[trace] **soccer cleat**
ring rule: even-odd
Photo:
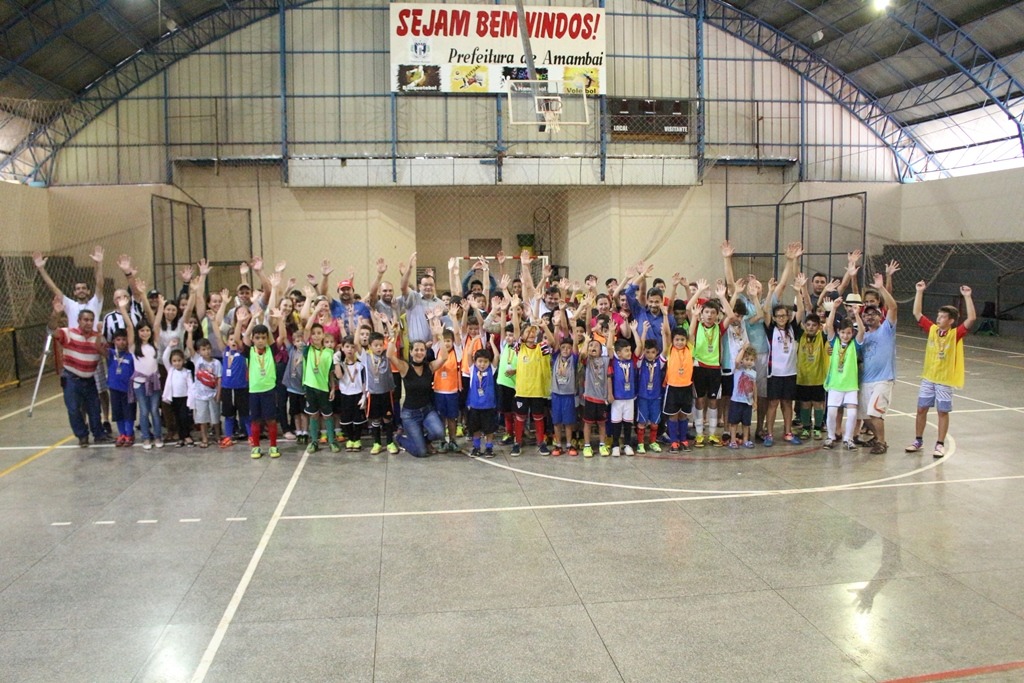
[[[797,436],[791,433],[786,433],[783,438],[792,445],[800,445],[802,442]]]
[[[336,453],[340,452],[341,448],[339,444],[335,441],[331,441],[329,445],[330,450],[332,453]]]
[[[610,455],[610,451],[607,445],[603,442],[599,444],[599,453],[602,457],[606,457]]]
[[[823,434],[821,429],[814,429],[813,432],[813,438],[816,440],[822,440],[823,438]]]
[[[493,451],[493,448],[489,447],[485,449],[484,453],[484,457],[487,458],[491,458],[495,457],[495,455]]]
[[[690,452],[691,450],[690,442],[687,440],[683,440],[680,444],[681,450],[685,452]]]
[[[583,456],[586,458],[590,458],[594,455],[592,447],[589,443],[583,447]]]
[[[164,444],[163,440],[158,438],[154,442],[154,447],[158,449],[163,448]]]
[[[269,458],[278,458],[281,454],[277,446],[271,446],[269,449]]]
[[[705,445],[705,438],[703,434],[696,436],[694,444],[696,448],[703,448]]]
[[[807,440],[812,437],[811,436],[810,429],[809,431],[806,427],[800,431],[799,438],[802,440]]]
[[[388,443],[386,448],[389,454],[398,454],[400,450],[396,443],[392,441],[392,442]]]
[[[555,447],[551,449],[550,454],[552,457],[558,457],[562,455],[562,450],[560,447],[556,446]]]
[[[857,444],[853,440],[849,440],[844,442],[845,449],[848,451],[852,451],[857,449]]]
[[[219,443],[219,447],[223,449],[226,448],[230,448],[233,446],[234,442],[232,438],[226,436],[221,439]]]
[[[464,429],[462,425],[458,424],[456,428],[456,437],[463,437],[464,435]]]
[[[514,457],[521,455],[521,447],[519,443],[514,443],[511,448],[510,455]]]
[[[502,439],[500,443],[505,446],[512,445],[514,442],[514,437],[510,434],[506,434]]]
[[[940,443],[936,443],[935,447],[932,454],[934,458],[938,459],[945,457],[945,452],[944,445]]]
[[[322,444],[326,445],[327,441],[327,437],[326,434],[322,433],[321,434],[318,440],[320,444]]]
[[[876,440],[873,445],[870,451],[870,454],[879,455],[887,453],[888,449],[887,443],[881,442]]]
[[[306,449],[306,453],[311,454],[316,453],[319,449],[319,444],[315,441],[311,441],[308,445]]]
[[[469,455],[473,458],[477,458],[481,456],[480,448],[474,447],[471,451]]]
[[[634,451],[632,447],[628,445],[627,445],[623,447],[623,454],[626,456],[632,456],[634,455]]]
[[[774,447],[774,440],[772,435],[769,434],[764,437],[763,445],[766,447]]]
[[[830,438],[829,438],[824,441],[822,448],[827,449],[831,450],[834,446],[834,440]]]
[[[253,446],[251,452],[251,459],[257,459],[262,458],[263,454],[260,448]]]
[[[707,439],[709,444],[713,446],[722,446],[723,444],[722,439],[716,435],[712,433]]]
[[[578,456],[578,451],[576,447],[574,446],[570,446],[567,451],[568,456]]]
[[[638,445],[636,449],[636,454],[642,455],[646,454],[646,447],[644,443],[638,443]]]
[[[615,446],[611,449],[611,453],[612,457],[620,457],[621,453],[620,448],[619,446]]]
[[[661,453],[663,449],[657,442],[652,442],[648,447],[651,452],[656,453]]]
[[[373,455],[379,454],[384,450],[380,443],[374,443],[370,450],[370,454]]]
[[[550,455],[551,451],[546,443],[542,443],[538,446],[538,450],[541,455]]]
[[[152,444],[149,440],[145,440],[142,444],[142,449],[145,450],[149,450],[153,448]]]
[[[678,453],[680,450],[680,443],[678,442],[671,442],[670,447],[670,453]]]
[[[912,443],[905,448],[905,453],[912,453],[921,451],[923,447],[923,443],[921,439],[915,439]]]

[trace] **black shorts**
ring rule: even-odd
[[[531,414],[536,418],[544,418],[548,407],[548,399],[540,397],[517,397],[515,399],[515,411],[517,415],[527,416]]]
[[[339,424],[346,425],[361,424],[365,422],[366,417],[364,411],[358,404],[363,394],[344,394],[340,392],[336,394],[337,413]]]
[[[589,400],[584,400],[583,407],[583,421],[587,423],[602,423],[606,422],[608,415],[608,404],[601,402],[597,402]]]
[[[467,408],[467,399],[470,381],[470,377],[466,375],[462,375],[459,393],[459,407],[460,411],[465,411]]]
[[[391,419],[393,415],[391,392],[380,394],[369,394],[367,398],[367,404],[365,410],[366,417],[370,420],[382,420],[387,421]]]
[[[305,413],[311,416],[320,414],[326,417],[331,417],[334,413],[334,407],[332,402],[329,398],[329,393],[310,386],[306,386],[305,401],[306,399]]]
[[[290,417],[294,417],[304,412],[305,404],[305,398],[304,394],[299,394],[291,392],[287,392],[287,399],[288,403],[287,412]]]
[[[221,400],[222,416],[229,418],[233,418],[237,416],[243,419],[249,417],[249,392],[247,388],[239,389],[222,388],[221,395]]]
[[[721,382],[721,398],[728,398],[732,396],[734,385],[734,374],[729,374],[727,375],[722,375]]]
[[[498,411],[503,413],[514,412],[515,408],[515,389],[498,383],[496,392],[498,407]]]
[[[768,400],[779,400],[790,401],[795,399],[796,395],[796,375],[791,376],[775,377],[776,376],[768,377],[767,382],[767,396]]]
[[[826,393],[823,386],[797,385],[796,387],[795,400],[802,402],[824,402],[826,399]]]
[[[497,411],[494,409],[478,409],[470,408],[467,413],[467,430],[470,435],[481,433],[485,435],[490,435],[495,432],[497,423]]]
[[[692,411],[693,401],[693,389],[692,385],[680,387],[670,385],[666,387],[665,399],[663,413],[670,416],[680,413],[688,414]]]
[[[717,398],[721,385],[722,377],[720,368],[711,368],[695,366],[692,375],[694,391],[697,398]]]
[[[752,412],[752,405],[733,401],[730,404],[728,414],[728,425],[741,425],[749,427],[751,424]]]

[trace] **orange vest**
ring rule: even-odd
[[[666,359],[665,382],[667,386],[683,387],[692,386],[693,360],[690,343],[682,349],[677,349],[673,346],[669,346],[665,351],[667,355]]]
[[[433,388],[436,393],[457,393],[461,388],[461,375],[459,371],[459,364],[454,347],[449,353],[444,363],[434,371]]]

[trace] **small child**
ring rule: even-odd
[[[461,343],[456,343],[457,331],[444,329],[440,344],[435,347],[435,357],[440,357],[440,347],[443,346],[447,352],[446,360],[433,374],[434,403],[436,411],[445,424],[447,437],[440,447],[442,452],[457,452],[459,448],[456,441],[459,412],[459,394],[461,386],[461,375],[459,366],[462,355]],[[453,310],[452,317],[458,317]],[[458,307],[453,305],[453,309]]]
[[[731,409],[731,400],[734,389],[734,371],[737,366],[737,360],[740,353],[749,342],[744,319],[747,309],[743,299],[737,299],[733,307],[734,311],[733,315],[727,318],[724,336],[723,350],[721,395],[719,401],[719,413],[725,417],[725,425],[730,424],[728,417]],[[723,434],[723,441],[728,442],[731,438],[731,434]]]
[[[369,334],[369,350],[363,352],[361,360],[367,371],[366,378],[366,395],[364,404],[374,442],[370,452],[374,455],[381,453],[385,443],[388,453],[395,454],[399,453],[398,445],[394,442],[392,400],[392,394],[395,388],[395,383],[390,363],[385,354],[386,344],[385,335],[376,331]]]
[[[308,345],[304,348],[303,378],[306,400],[305,412],[308,417],[310,430],[314,435],[318,434],[321,423],[328,434],[328,444],[332,453],[340,452],[340,447],[334,437],[334,412],[333,403],[335,388],[335,377],[332,371],[334,353],[333,349],[325,343],[325,329],[311,317],[306,327]],[[310,454],[317,452],[319,448],[319,440],[312,438],[305,451]]]
[[[805,441],[810,438],[821,439],[825,416],[825,396],[824,381],[828,371],[829,359],[819,316],[813,313],[806,316],[803,322],[803,333],[798,343],[797,354],[797,375],[796,398],[799,403],[799,415],[803,430],[798,437]]]
[[[510,322],[504,325],[504,336],[501,343],[501,351],[497,374],[497,389],[498,409],[504,420],[505,434],[501,442],[502,446],[514,444],[515,405],[515,393],[518,356],[516,348],[516,340],[513,326]]]
[[[632,430],[635,413],[635,400],[637,393],[637,373],[630,342],[626,339],[619,339],[614,342],[614,358],[611,362],[609,376],[609,389],[612,447],[611,456],[617,458],[622,452],[627,456],[634,455],[632,440]],[[634,320],[630,325],[635,333],[638,325]]]
[[[861,320],[858,307],[853,308],[854,322],[848,318],[839,323],[839,331],[835,330],[834,317],[842,301],[840,297],[830,313],[826,325],[829,342],[827,349],[830,359],[829,367],[824,386],[828,393],[827,435],[823,447],[827,449],[833,448],[836,434],[838,414],[840,407],[845,407],[845,425],[843,441],[847,450],[855,450],[857,445],[853,442],[859,403],[858,392],[859,388],[858,365],[864,334],[864,326]]]
[[[606,424],[610,394],[609,364],[613,351],[614,335],[608,334],[603,345],[596,339],[584,338],[584,345],[588,355],[580,361],[585,368],[583,392],[584,403],[583,414],[583,454],[585,458],[593,457],[593,449],[591,441],[591,432],[594,424],[598,425],[599,451],[601,456],[610,456],[610,450],[606,443]]]
[[[224,344],[223,371],[221,386],[221,412],[224,418],[224,435],[220,442],[220,448],[229,448],[233,446],[236,427],[241,423],[242,430],[247,436],[250,432],[249,407],[249,387],[246,355],[240,348],[244,330],[247,335],[254,322],[247,309],[242,315],[236,317],[234,330],[230,331]],[[221,325],[229,299],[225,296],[212,328],[212,334],[219,338],[221,334]]]
[[[337,383],[336,404],[339,423],[343,430],[346,441],[345,445],[348,452],[359,452],[362,447],[362,432],[365,421],[365,412],[366,370],[357,354],[356,343],[352,337],[344,337],[341,343],[341,350],[334,353],[334,370]]]
[[[199,340],[195,345],[195,352],[191,357],[195,370],[195,381],[193,388],[195,411],[195,420],[200,428],[201,439],[199,448],[208,448],[211,435],[216,439],[216,431],[220,424],[220,411],[222,366],[220,361],[212,356],[212,343],[206,338]]]
[[[286,342],[288,354],[288,359],[284,369],[282,381],[286,389],[288,406],[287,412],[295,427],[296,443],[303,445],[308,445],[310,438],[308,428],[308,419],[304,412],[305,404],[305,389],[302,378],[303,371],[305,342],[297,332],[291,342]]]
[[[732,375],[733,379],[729,412],[729,421],[731,433],[731,439],[728,445],[729,449],[753,448],[754,444],[750,433],[751,422],[753,413],[756,409],[757,396],[756,381],[757,350],[748,344],[736,355],[736,366]]]
[[[467,428],[473,439],[472,457],[479,457],[481,453],[481,435],[484,441],[483,457],[494,458],[493,439],[497,421],[497,403],[495,377],[495,369],[497,362],[497,350],[492,337],[491,349],[479,349],[474,354],[474,364],[471,372],[467,396]]]
[[[179,341],[176,337],[171,339],[163,354],[163,360],[167,373],[163,393],[163,402],[171,405],[175,420],[178,436],[177,447],[194,446],[194,441],[191,436],[191,414],[190,397],[193,380],[191,372],[185,367],[185,354],[181,349],[177,348]]]
[[[688,426],[688,416],[693,406],[693,360],[692,349],[686,330],[680,326],[673,329],[669,327],[669,320],[666,316],[663,321],[662,333],[664,350],[662,359],[665,363],[666,391],[663,411],[668,418],[667,425],[668,436],[671,443],[670,452],[690,451],[690,446],[687,438]]]
[[[658,424],[660,420],[665,374],[665,363],[658,352],[657,343],[652,339],[646,339],[643,344],[643,353],[638,367],[637,424],[637,453],[644,454],[649,450],[654,453],[659,453],[663,450],[657,440]],[[644,330],[649,330],[650,325],[649,321],[644,321]],[[650,443],[645,443],[648,435]]]
[[[565,453],[571,456],[578,456],[578,451],[570,445],[571,432],[576,422],[576,402],[577,386],[576,377],[578,357],[575,341],[572,337],[565,337],[559,343],[559,352],[552,360],[551,395],[551,409],[553,444],[551,456],[559,456]]]
[[[270,330],[266,325],[258,324],[251,328],[249,339],[243,338],[243,344],[249,347],[248,375],[251,459],[260,459],[263,454],[260,446],[262,426],[266,422],[270,445],[269,454],[271,458],[281,457],[277,445],[277,431],[275,391],[276,381],[276,367],[270,345]]]
[[[131,447],[134,443],[135,402],[129,400],[129,394],[133,392],[132,380],[134,373],[134,356],[128,349],[128,330],[123,328],[116,331],[113,336],[113,344],[108,350],[107,364],[108,368],[108,387],[110,395],[112,417],[118,430],[119,435],[115,443],[116,447]]]

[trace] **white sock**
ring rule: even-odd
[[[844,441],[848,442],[853,440],[854,433],[856,426],[857,419],[856,418],[856,409],[847,406],[847,415],[844,433]]]
[[[718,407],[708,408],[707,416],[708,430],[710,434],[715,434],[718,427]]]
[[[836,432],[838,413],[838,407],[829,407],[827,411],[826,425],[827,435],[826,439],[833,440]]]

